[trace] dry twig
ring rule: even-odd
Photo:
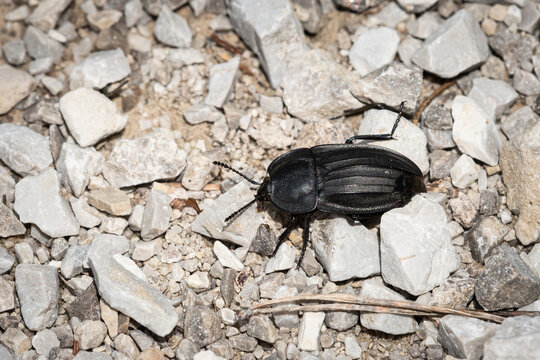
[[[307,311],[315,311],[313,309],[335,311],[360,311],[395,314],[397,309],[399,314],[406,315],[435,316],[445,314],[450,314],[476,318],[501,323],[505,317],[482,311],[462,309],[456,309],[427,305],[420,304],[410,301],[400,301],[377,299],[366,299],[356,296],[348,294],[302,294],[296,296],[277,299],[268,301],[254,306],[254,312]],[[307,305],[297,305],[297,306],[261,309],[268,306],[284,304],[299,301],[310,301],[333,302],[339,304],[331,304]],[[343,306],[351,304],[359,307],[357,310],[353,307]],[[408,313],[401,313],[403,311]]]
[[[431,102],[434,98],[441,94],[442,92],[450,87],[455,84],[456,80],[452,80],[450,81],[445,83],[438,88],[429,96],[424,100],[414,115],[412,121],[415,125],[417,125],[424,110]]]

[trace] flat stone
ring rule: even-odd
[[[487,39],[482,30],[470,12],[466,10],[460,10],[453,15],[443,23],[434,31],[430,35],[425,41],[423,45],[415,54],[412,58],[413,62],[425,70],[444,78],[451,78],[459,74],[475,67],[486,61],[489,54],[489,49]]]
[[[387,211],[381,218],[380,230],[381,234],[381,272],[385,282],[415,295],[420,295],[429,291],[441,283],[453,272],[459,267],[460,261],[455,249],[451,244],[451,238],[447,226],[448,220],[444,209],[428,195],[422,194],[415,196],[407,206]]]
[[[422,73],[419,69],[408,66],[398,62],[393,62],[368,74],[355,83],[352,89],[352,94],[357,98],[364,102],[379,104],[384,104],[394,110],[399,111],[401,102],[405,102],[403,110],[406,114],[412,114],[415,110],[422,86]]]
[[[335,217],[330,219],[320,220],[314,222],[311,236],[312,246],[315,251],[318,260],[323,266],[328,274],[331,281],[341,281],[350,279],[355,277],[360,278],[365,278],[371,276],[380,272],[380,264],[378,240],[377,235],[360,224],[351,225],[345,217]]]
[[[107,85],[121,80],[130,74],[131,71],[129,63],[122,50],[118,48],[113,50],[101,51],[92,53],[82,61],[75,65],[69,75],[70,85],[70,89],[73,90],[82,87],[93,89],[101,89]]]
[[[121,235],[126,227],[128,226],[128,221],[121,217],[110,217],[104,215],[101,223],[99,228],[99,232],[112,234]]]
[[[538,299],[540,295],[540,279],[523,261],[519,256],[516,250],[506,245],[501,245],[493,250],[491,254],[485,261],[485,265],[477,280],[475,287],[475,292],[476,298],[479,303],[485,310],[492,311],[519,307],[527,305]]]
[[[186,311],[184,323],[184,336],[200,347],[206,346],[216,341],[221,338],[222,332],[220,328],[220,320],[218,315],[210,309],[201,305],[196,305]]]
[[[85,320],[77,325],[74,329],[74,338],[79,344],[80,349],[85,350],[96,348],[102,344],[107,334],[107,330],[106,326],[103,322],[95,320]]]
[[[74,360],[112,360],[113,358],[109,355],[105,353],[80,350],[77,354],[73,359]]]
[[[104,255],[112,256],[116,254],[122,254],[126,253],[129,249],[129,242],[127,238],[123,236],[114,235],[106,234],[100,234],[95,236],[89,248],[88,253],[87,260],[92,256],[106,256]]]
[[[21,222],[35,224],[44,233],[52,237],[61,237],[79,234],[79,225],[67,201],[61,195],[60,185],[57,172],[54,169],[50,168],[35,176],[27,176],[16,184],[14,209],[20,217]]]
[[[540,120],[540,118],[528,105],[519,109],[508,116],[503,117],[501,121],[501,128],[508,138],[511,140],[523,134],[527,129],[531,127]]]
[[[12,65],[17,66],[24,64],[26,55],[26,51],[24,46],[24,42],[20,40],[10,41],[5,43],[2,47],[2,51],[5,58],[8,63]]]
[[[88,203],[94,207],[100,210],[116,216],[122,216],[129,215],[132,210],[130,199],[123,191],[115,188],[108,187],[100,189],[93,190],[88,193]]]
[[[430,11],[423,14],[418,18],[414,21],[408,24],[407,27],[408,33],[413,36],[420,39],[426,39],[432,32],[436,30],[443,21],[443,20],[437,12],[433,11]]]
[[[30,15],[30,16],[26,18],[26,22],[31,24],[42,31],[45,32],[55,28],[57,22],[60,15],[69,5],[73,1],[69,0],[45,0],[39,2],[38,5]]]
[[[38,331],[51,326],[55,323],[58,315],[59,283],[59,279],[55,268],[51,266],[47,266],[30,264],[19,264],[15,270],[15,283],[20,304],[23,319],[27,328],[33,331]]]
[[[442,318],[439,324],[439,338],[443,346],[449,354],[457,358],[464,358],[477,360],[481,359],[484,351],[484,345],[495,333],[500,326],[496,324],[478,319],[452,315],[447,315]]]
[[[170,300],[154,288],[127,270],[117,262],[109,255],[100,251],[89,250],[88,258],[96,283],[100,297],[110,306],[114,309],[123,313],[136,321],[140,324],[159,336],[165,336],[173,330],[178,321],[178,316],[171,304]]]
[[[317,34],[321,30],[322,26],[322,20],[323,14],[320,2],[317,0],[293,0],[293,5],[295,9],[296,14],[302,25],[305,31],[311,34]]]
[[[487,216],[489,217],[484,217],[468,231],[464,233],[464,237],[470,248],[473,259],[479,263],[483,263],[486,257],[490,256],[492,250],[501,244],[509,231],[509,228],[505,226],[494,216]]]
[[[227,3],[229,18],[236,32],[242,39],[256,54],[273,88],[278,88],[285,75],[289,62],[307,49],[301,24],[297,19],[289,0],[266,0],[260,1],[255,5],[251,0],[232,0]]]
[[[314,49],[306,52],[291,60],[282,80],[283,94],[283,100],[289,113],[306,122],[315,122],[319,120],[330,119],[342,116],[346,110],[361,108],[362,104],[349,92],[357,76],[332,60],[328,53],[318,49]]]
[[[62,264],[60,270],[64,278],[69,279],[73,277],[82,273],[83,269],[83,263],[87,257],[88,249],[89,249],[88,245],[71,245],[62,260]]]
[[[34,255],[32,247],[26,242],[20,242],[22,243],[17,243],[14,248],[16,257],[18,262],[21,264],[32,264],[34,259],[33,256]]]
[[[141,230],[143,214],[144,214],[144,206],[140,204],[134,206],[130,217],[129,218],[128,222],[131,229],[136,231],[140,231]]]
[[[129,29],[140,21],[139,20],[144,16],[144,12],[141,0],[131,0],[126,2],[124,9],[124,14],[126,25]]]
[[[210,69],[210,77],[208,85],[208,92],[204,101],[207,105],[211,105],[220,108],[230,99],[238,73],[240,62],[240,57],[234,57],[234,58],[226,62],[214,65]]]
[[[319,351],[319,344],[320,330],[325,318],[325,312],[306,312],[303,314],[298,334],[298,348],[307,351]]]
[[[469,98],[475,101],[490,118],[492,120],[497,119],[510,108],[517,99],[518,95],[511,85],[501,80],[496,80],[481,78],[477,78],[473,80],[473,87],[471,91],[468,95]]]
[[[517,69],[514,74],[513,83],[514,88],[519,92],[524,95],[529,96],[535,96],[540,94],[540,80],[532,73]]]
[[[116,107],[114,103],[105,96],[97,91],[85,88],[79,88],[66,93],[60,100],[60,110],[72,135],[81,147],[85,147],[94,145],[105,138],[124,129],[127,122],[127,117],[120,112]]]
[[[502,146],[494,121],[477,105],[475,101],[467,97],[461,96],[456,96],[452,104],[452,114],[454,121],[453,131],[452,135],[455,142],[461,151],[466,154],[489,165],[493,166],[497,164],[499,160],[499,150]]]
[[[182,113],[184,117],[189,124],[194,125],[204,122],[214,123],[215,122],[225,118],[222,112],[217,109],[213,106],[203,103],[194,105]]]
[[[254,206],[248,208],[232,221],[228,224],[224,221],[229,215],[254,199],[254,196],[248,185],[244,182],[240,182],[227,192],[216,199],[209,205],[203,207],[202,211],[193,222],[191,226],[192,230],[202,235],[221,240],[226,240],[245,247],[249,247],[251,242],[255,235],[259,225],[263,222],[262,216],[257,212]]]
[[[283,113],[283,102],[281,98],[277,96],[269,96],[261,95],[259,101],[260,106],[262,110],[268,113],[281,114]]]
[[[453,308],[466,308],[473,298],[474,294],[474,289],[475,279],[460,274],[459,271],[433,290],[428,304],[430,305]]]
[[[219,241],[215,241],[214,244],[213,251],[216,256],[223,267],[226,267],[234,269],[237,271],[241,271],[244,269],[244,265],[242,263],[235,255],[232,251],[227,248],[224,244]]]
[[[464,189],[468,187],[475,182],[478,177],[478,167],[474,161],[470,156],[463,154],[454,164],[450,171],[450,175],[452,179],[452,184],[460,189]]]
[[[532,33],[534,32],[540,22],[540,10],[536,5],[534,1],[525,1],[524,5],[521,12],[521,21],[518,25],[518,29]]]
[[[30,74],[35,75],[43,73],[47,73],[51,70],[54,63],[54,59],[51,57],[43,57],[45,58],[40,58],[33,61],[29,63],[28,71]]]
[[[344,341],[345,345],[345,354],[353,359],[360,359],[362,355],[362,349],[361,347],[354,336],[347,336]]]
[[[424,42],[411,36],[407,36],[404,40],[401,41],[398,47],[398,53],[399,57],[403,63],[409,66],[412,65],[412,58],[416,52],[422,45]]]
[[[540,338],[540,318],[536,317],[519,316],[505,319],[492,337],[485,342],[484,347],[484,360],[490,360],[514,358],[525,359],[529,358],[533,359],[540,356],[540,350],[536,345]]]
[[[186,189],[194,191],[200,191],[214,178],[218,175],[218,167],[213,164],[213,160],[218,159],[223,157],[223,153],[216,149],[206,152],[202,152],[198,149],[194,149],[190,153],[187,159],[187,165],[182,178],[182,184]]]
[[[281,245],[274,256],[270,258],[266,265],[265,270],[267,274],[278,271],[286,270],[290,269],[294,266],[295,262],[296,253],[293,247],[285,243]]]
[[[376,145],[396,151],[410,159],[419,167],[423,174],[427,174],[429,167],[427,148],[427,140],[425,134],[418,127],[407,120],[402,118],[397,127],[392,140],[378,141],[370,142],[370,145]],[[390,133],[397,117],[397,113],[387,110],[379,110],[373,109],[366,112],[357,132],[357,134],[385,134]]]
[[[89,228],[97,227],[101,222],[102,215],[99,211],[92,207],[88,205],[87,199],[82,197],[80,198],[70,197],[69,201],[73,212],[77,220],[82,227]]]
[[[278,333],[271,320],[267,315],[257,315],[250,317],[249,322],[247,326],[247,333],[248,335],[270,344],[275,343],[278,337]]]
[[[87,15],[87,20],[89,24],[92,28],[96,30],[101,31],[108,29],[115,25],[120,19],[122,16],[122,12],[114,9],[105,9],[107,10],[98,11],[94,13]]]
[[[44,329],[36,333],[36,334],[32,339],[32,344],[34,348],[38,354],[48,356],[50,352],[53,348],[57,348],[61,346],[57,336],[53,331],[48,329]]]
[[[37,59],[51,57],[55,63],[58,63],[62,57],[64,52],[64,46],[59,42],[53,39],[40,30],[32,26],[28,26],[23,38],[27,52],[33,59]]]
[[[7,252],[4,248],[0,246],[0,274],[3,274],[9,271],[12,267],[15,262],[15,259],[10,255]]]
[[[177,49],[170,49],[167,56],[166,61],[167,63],[179,68],[183,66],[204,63],[204,57],[199,49],[191,48],[179,48]]]
[[[147,203],[144,209],[141,227],[141,237],[146,241],[151,240],[167,231],[170,225],[169,221],[172,215],[172,210],[170,203],[172,200],[168,194],[156,190],[152,190],[147,197]]]
[[[173,179],[179,175],[185,167],[186,161],[186,153],[178,147],[171,132],[164,129],[156,129],[151,133],[132,140],[128,139],[123,139],[116,142],[105,164],[103,174],[107,181],[114,187],[120,188],[147,183],[158,180],[162,180]]]
[[[540,122],[537,121],[535,125],[529,128],[521,135],[516,137],[510,141],[505,143],[501,151],[501,167],[504,182],[507,188],[507,200],[508,208],[512,210],[519,210],[519,217],[515,227],[517,237],[522,244],[527,245],[540,241],[540,197],[539,184],[540,160],[535,151],[540,135]]]
[[[293,329],[298,327],[299,321],[299,317],[297,313],[291,312],[288,313],[284,311],[282,314],[274,313],[273,316],[274,324],[281,329],[282,328]],[[298,295],[298,291],[295,287],[291,287],[283,285],[277,288],[272,294],[270,298],[275,299],[286,297],[294,296]],[[285,308],[290,307],[289,303],[282,305],[277,305],[274,307]],[[261,296],[262,294],[262,283],[261,285]],[[276,280],[280,280],[279,276]]]
[[[188,48],[191,46],[192,34],[188,24],[185,19],[171,10],[168,5],[166,5],[161,7],[161,11],[156,21],[154,29],[154,35],[156,36],[157,40],[166,45],[174,47],[183,47]]]
[[[358,324],[359,312],[333,311],[327,313],[325,319],[325,324],[328,328],[333,329],[337,331],[343,332],[353,327]],[[340,289],[338,293],[344,294],[357,295],[353,288],[348,285]]]
[[[9,357],[6,359],[13,359],[12,354],[13,352],[16,356],[20,356],[27,351],[31,349],[32,346],[30,338],[23,332],[19,329],[15,327],[10,327],[0,336],[0,340],[3,345],[0,345],[4,351],[0,351],[0,356],[7,352]],[[7,349],[11,350],[10,353]]]
[[[240,334],[230,337],[229,340],[233,348],[241,351],[248,352],[253,352],[258,344],[258,341],[253,337],[249,336],[245,334]]]
[[[13,236],[21,235],[26,233],[26,227],[22,224],[8,207],[2,203],[0,203],[0,238],[4,237],[5,238]]]
[[[27,18],[30,14],[30,13],[29,9],[27,5],[21,5],[6,13],[4,17],[5,21],[14,21],[12,22],[23,20]]]
[[[409,316],[387,314],[367,313],[363,313],[360,317],[361,324],[366,328],[394,335],[399,335],[411,333],[415,331],[417,327],[417,324],[413,317]],[[365,298],[391,300],[404,301],[405,297],[385,286],[381,278],[378,277],[365,280],[358,296]]]
[[[82,148],[75,144],[65,142],[62,146],[56,165],[57,170],[62,174],[62,184],[77,197],[80,197],[90,182],[90,177],[99,175],[104,167],[105,160],[102,154],[93,148]]]
[[[27,97],[33,89],[35,85],[35,81],[33,77],[26,72],[7,65],[1,65],[0,70],[0,115],[5,114],[11,110],[17,103]]]
[[[45,76],[41,78],[41,84],[53,95],[57,95],[64,90],[64,86],[63,82],[53,77],[47,76]]]
[[[357,38],[350,50],[349,55],[349,61],[356,71],[362,76],[366,75],[376,69],[390,63],[394,58],[398,48],[399,42],[399,35],[395,30],[385,27],[379,27],[379,28],[368,30]]]
[[[27,127],[7,123],[5,124],[0,124],[0,159],[9,167],[14,171],[23,176],[30,175],[36,175],[49,166],[52,162],[52,158],[51,151],[48,139]]]
[[[475,221],[478,215],[478,203],[473,202],[465,193],[461,193],[455,198],[451,199],[448,203],[452,211],[453,218],[458,222],[465,228],[470,228]]]
[[[398,5],[394,2],[390,2],[385,6],[377,13],[372,15],[367,18],[366,25],[371,28],[376,26],[381,25],[391,28],[395,28],[399,23],[403,22],[408,19],[408,14]]]
[[[0,312],[4,312],[15,308],[15,304],[14,289],[12,284],[3,278],[0,277]]]

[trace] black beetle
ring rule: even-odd
[[[292,230],[300,224],[303,229],[303,244],[301,254],[297,264],[299,265],[304,255],[309,238],[309,228],[312,216],[316,212],[346,215],[354,221],[382,215],[385,211],[406,205],[415,194],[426,191],[421,171],[416,164],[402,154],[389,149],[373,145],[353,144],[353,140],[388,140],[392,138],[401,118],[404,102],[389,134],[357,135],[348,139],[345,144],[329,144],[291,150],[272,161],[267,170],[269,176],[264,179],[261,185],[224,163],[215,161],[214,164],[224,167],[240,175],[252,183],[260,185],[254,200],[225,218],[227,222],[256,201],[269,201],[278,208],[291,215],[293,219],[280,236],[274,253],[287,238]]]

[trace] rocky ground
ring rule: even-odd
[[[539,3],[534,0],[483,1],[437,0],[364,1],[353,0],[0,0],[0,359],[327,359],[540,359],[540,317],[512,316],[500,323],[452,315],[434,317],[314,310],[260,314],[250,308],[257,303],[300,294],[352,294],[362,298],[402,300],[457,309],[540,311],[540,78]],[[343,142],[352,135],[388,133],[404,100],[404,115],[392,140],[376,143],[410,157],[422,172],[429,192],[415,196],[409,204],[366,223],[352,223],[346,217],[320,216],[312,223],[309,247],[299,269],[294,264],[301,251],[302,230],[294,230],[273,257],[274,246],[290,218],[270,204],[252,205],[227,224],[226,217],[253,199],[257,188],[232,171],[215,166],[212,161],[223,161],[260,183],[270,162],[288,149]]]

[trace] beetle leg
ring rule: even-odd
[[[272,256],[275,256],[276,253],[279,248],[283,242],[285,242],[288,237],[293,229],[298,225],[296,217],[293,217],[290,223],[284,231],[280,236],[277,243]]]
[[[303,232],[302,236],[303,240],[301,253],[299,258],[297,261],[297,269],[299,268],[302,260],[305,254],[306,249],[308,241],[309,241],[309,231],[311,220],[311,214],[307,214],[304,218],[303,227]]]
[[[398,125],[403,114],[404,104],[405,106],[405,101],[404,101],[400,103],[400,108],[399,112],[392,129],[390,133],[384,134],[360,135],[356,135],[346,140],[346,143],[349,144],[353,142],[355,140],[388,140],[393,139],[393,135],[398,126]]]

